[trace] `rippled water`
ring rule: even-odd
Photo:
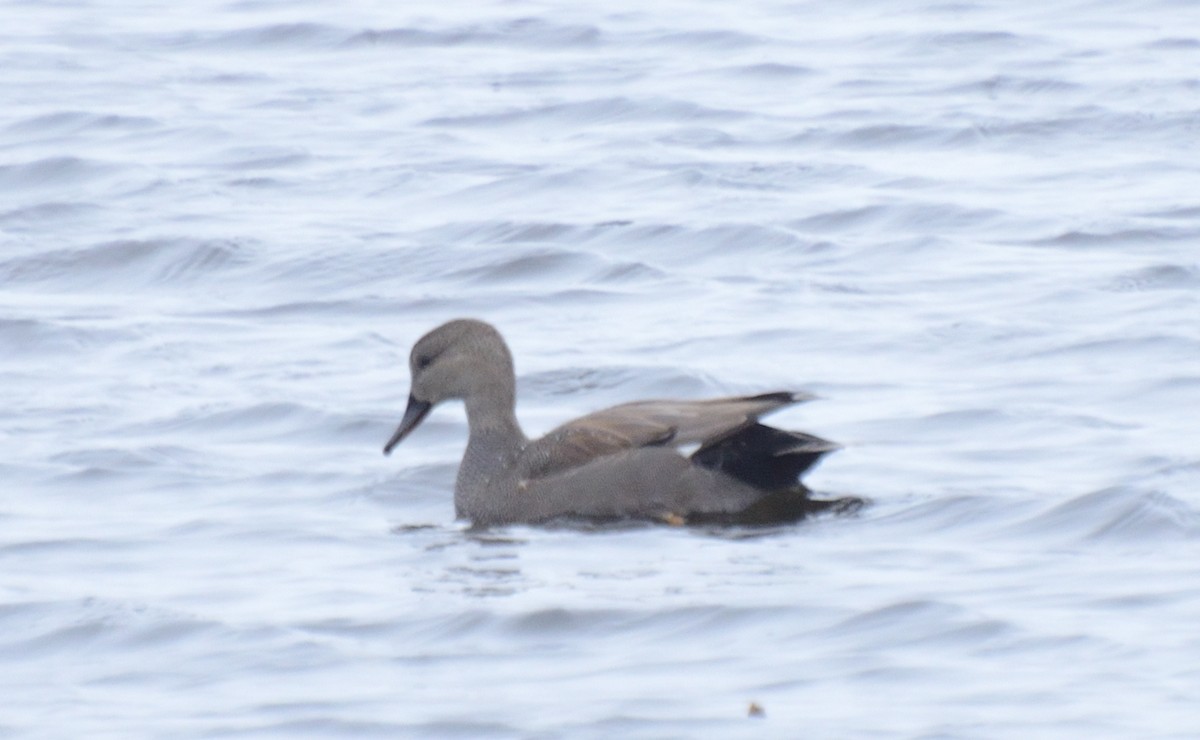
[[[1188,1],[962,2],[535,3],[95,3],[4,2],[0,49],[0,481],[0,737],[408,737],[1193,737],[1200,732],[1200,454],[1196,441],[1200,376],[1200,9]],[[776,419],[847,444],[808,479],[816,489],[873,498],[864,513],[767,531],[509,529],[475,534],[453,519],[451,485],[466,434],[461,410],[440,410],[390,459],[379,454],[407,396],[407,347],[425,330],[455,315],[488,318],[508,335],[518,362],[521,416],[530,434],[597,407],[634,399],[806,388],[826,398]]]

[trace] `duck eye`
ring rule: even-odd
[[[423,370],[429,366],[432,362],[433,358],[427,355],[421,355],[416,360],[416,365],[417,369]]]

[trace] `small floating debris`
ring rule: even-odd
[[[753,718],[765,718],[765,710],[759,703],[751,701],[748,708],[747,716]]]

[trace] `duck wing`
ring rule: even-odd
[[[701,400],[653,400],[628,403],[591,413],[560,426],[541,438],[530,443],[521,454],[520,478],[527,481],[561,473],[611,455],[645,447],[677,446],[695,444],[708,448],[756,423],[759,417],[784,407],[814,399],[813,395],[800,392],[777,392],[764,394]]]

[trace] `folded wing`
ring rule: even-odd
[[[777,392],[758,395],[691,401],[663,400],[634,402],[595,412],[563,425],[527,446],[521,460],[521,478],[527,480],[541,478],[569,470],[613,454],[644,447],[659,446],[701,445],[697,462],[708,467],[721,468],[711,451],[723,448],[720,443],[757,424],[758,418],[775,410],[815,398],[809,393]],[[817,452],[810,447],[806,452]]]

